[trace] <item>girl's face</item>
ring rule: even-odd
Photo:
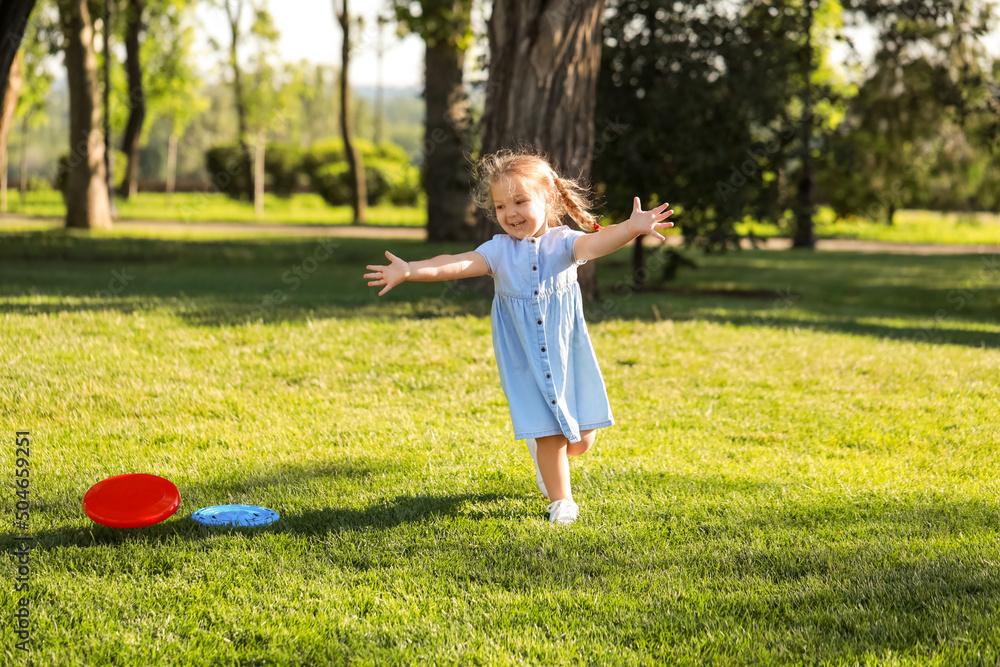
[[[516,176],[510,177],[502,176],[492,184],[492,193],[498,222],[508,235],[518,240],[533,237],[539,237],[547,231],[546,215],[547,203],[542,195],[527,188],[522,179]]]

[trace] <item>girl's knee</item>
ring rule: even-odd
[[[596,430],[592,429],[587,431],[581,432],[581,440],[575,443],[568,444],[567,449],[567,455],[572,456],[578,456],[588,451],[592,446],[596,438]]]

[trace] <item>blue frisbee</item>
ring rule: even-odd
[[[219,505],[201,508],[192,513],[191,518],[200,523],[207,526],[262,526],[270,524],[280,519],[278,513],[273,510],[263,507],[247,505]]]

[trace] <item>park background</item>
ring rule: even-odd
[[[0,429],[32,432],[32,454],[22,467],[9,447],[5,540],[31,533],[30,657],[18,648],[13,624],[0,631],[5,664],[414,664],[778,664],[991,665],[1000,660],[999,486],[1000,250],[1000,97],[996,6],[982,1],[752,0],[717,2],[582,0],[271,3],[243,0],[3,0],[0,63],[11,61],[0,136],[7,160],[0,186]],[[566,173],[590,183],[605,225],[624,219],[633,198],[671,202],[677,225],[665,244],[637,243],[585,267],[586,316],[618,423],[571,470],[582,519],[571,527],[549,527],[524,445],[513,440],[492,356],[489,283],[406,284],[379,299],[360,275],[387,250],[407,259],[467,251],[499,229],[469,205],[470,167],[477,155],[521,143],[536,145]],[[163,475],[182,490],[181,510],[165,522],[135,530],[106,529],[85,517],[80,499],[99,480],[129,471]],[[189,520],[191,510],[225,502],[268,506],[283,518],[265,529],[210,530]],[[4,610],[20,608],[12,586],[3,592]],[[27,499],[31,520],[17,519],[16,501]],[[3,551],[8,572],[18,565],[12,547]]]

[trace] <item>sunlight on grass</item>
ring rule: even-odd
[[[300,224],[351,224],[353,211],[347,206],[328,206],[318,194],[297,194],[287,200],[265,193],[264,216],[257,217],[252,203],[234,201],[220,193],[179,193],[169,196],[162,193],[140,193],[127,201],[116,200],[120,220],[175,220],[183,222],[224,221],[250,223],[258,222]],[[422,226],[426,224],[426,210],[421,207],[373,206],[367,209],[366,224],[382,226]],[[29,192],[28,204],[23,207],[17,197],[10,198],[10,212],[14,214],[61,217],[65,216],[65,206],[59,192]]]

